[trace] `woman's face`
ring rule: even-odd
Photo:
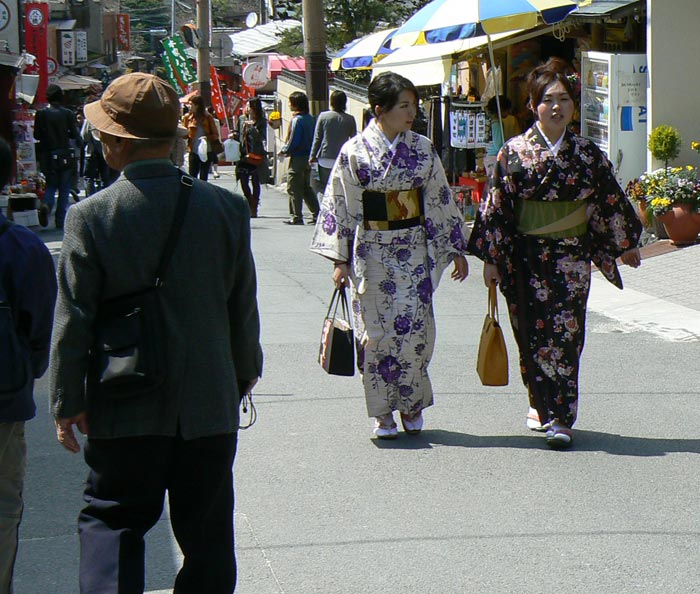
[[[552,140],[558,139],[571,121],[574,111],[574,102],[563,84],[559,81],[555,81],[545,88],[544,93],[540,102],[536,108],[538,119],[546,135]]]
[[[399,94],[398,101],[390,110],[381,112],[377,114],[377,120],[385,135],[391,140],[395,138],[397,134],[410,130],[417,114],[417,99],[413,92],[409,90],[404,90]]]

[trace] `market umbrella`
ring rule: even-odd
[[[338,52],[331,62],[331,70],[369,69],[375,61],[389,54],[394,51],[387,46],[397,28],[392,28],[372,33],[360,38],[352,42]]]
[[[521,29],[532,29],[541,22],[550,25],[563,21],[580,4],[575,0],[433,0],[419,10],[396,31],[389,42],[390,47],[394,48],[425,44],[431,44],[486,35],[491,63],[494,63],[491,35]],[[501,110],[497,92],[496,101],[499,121],[502,127]]]
[[[418,11],[396,31],[390,41],[390,47],[394,48],[415,45],[435,43],[517,30],[534,28],[540,21],[550,25],[560,22],[578,6],[576,0],[433,0]]]

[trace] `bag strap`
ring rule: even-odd
[[[491,317],[499,323],[497,296],[496,285],[495,281],[492,281],[489,286],[488,293],[488,312]]]
[[[156,276],[154,286],[157,288],[163,287],[164,281],[165,273],[172,257],[180,232],[182,228],[194,180],[193,178],[186,174],[182,173],[180,180],[180,189],[178,199],[171,229],[168,237],[156,272]]]
[[[351,316],[349,314],[350,311],[344,285],[343,287],[335,289],[330,302],[326,317],[327,319],[331,317],[331,309],[333,312],[333,318],[335,318],[340,304],[342,317],[352,326]]]

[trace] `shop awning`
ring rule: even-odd
[[[437,85],[449,80],[453,60],[455,55],[487,45],[488,41],[487,36],[479,36],[474,38],[438,43],[405,47],[398,49],[378,62],[373,67],[373,77],[383,72],[389,71],[397,73],[409,79],[417,86],[424,86]],[[494,42],[510,37],[516,37],[522,30],[492,35],[490,39]]]
[[[23,55],[8,53],[0,52],[0,66],[3,66],[13,68],[20,68],[25,62],[25,58]]]
[[[57,30],[72,30],[75,28],[77,21],[76,19],[65,19],[63,20],[53,20],[49,22],[49,25]]]
[[[642,10],[646,5],[645,0],[597,0],[585,6],[580,6],[577,10],[571,13],[570,17],[580,18],[585,20],[607,18],[619,18]]]
[[[283,33],[289,30],[301,27],[301,22],[293,19],[284,19],[286,20],[273,21],[229,35],[232,43],[232,47],[231,54],[242,57],[246,57],[252,54],[274,50],[280,43]]]
[[[15,93],[16,97],[24,101],[30,105],[32,104],[36,95],[40,79],[39,75],[31,75],[23,74],[17,77],[16,82]]]
[[[295,72],[306,72],[305,58],[299,57],[293,57],[277,54],[272,54],[268,56],[268,66],[270,77],[270,79],[274,79],[280,74],[283,69]]]
[[[88,89],[92,86],[101,86],[101,81],[91,77],[73,74],[67,74],[57,79],[56,84],[65,91],[74,90],[81,90]]]

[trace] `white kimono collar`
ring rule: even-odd
[[[537,121],[536,125],[541,135],[544,139],[547,145],[555,157],[557,156],[561,146],[564,137],[566,133],[566,128],[564,131],[556,142],[557,143],[552,144],[544,132],[539,121]]]

